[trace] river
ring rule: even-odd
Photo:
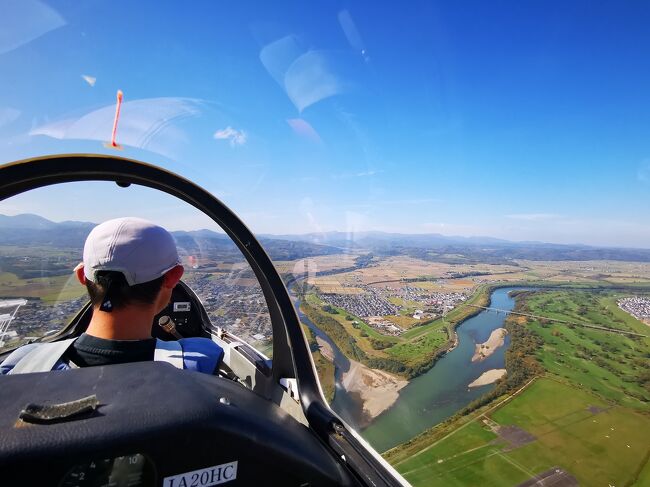
[[[315,335],[327,342],[332,348],[334,356],[333,362],[335,366],[335,396],[330,406],[351,426],[357,429],[362,415],[362,402],[359,396],[353,393],[349,393],[342,384],[342,375],[350,369],[350,362],[346,356],[341,352],[337,345],[308,318],[300,309],[301,301],[292,294],[291,295],[294,300],[294,305],[301,322],[305,324],[313,331]],[[288,288],[291,293],[292,287],[291,284]]]
[[[504,326],[506,314],[484,311],[477,315],[466,320],[456,328],[459,340],[458,346],[438,361],[432,369],[411,381],[400,393],[399,398],[391,408],[377,417],[361,434],[369,441],[376,450],[381,452],[408,440],[452,415],[494,387],[490,385],[469,389],[467,385],[489,369],[505,368],[505,351],[511,340],[506,336],[505,344],[482,362],[471,362],[476,343],[485,342],[493,330]],[[318,335],[331,344],[335,354],[336,376],[336,395],[331,407],[353,427],[357,426],[361,408],[359,398],[346,392],[340,382],[342,373],[349,369],[349,361],[329,338],[299,311],[299,318]],[[516,301],[507,294],[515,288],[498,288],[491,293],[491,306],[505,310],[512,310]],[[297,310],[301,303],[296,301]]]

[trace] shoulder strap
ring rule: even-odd
[[[181,344],[177,341],[164,341],[157,338],[154,357],[154,361],[160,361],[169,363],[175,367],[180,369],[184,369],[183,350]]]
[[[60,360],[70,346],[76,339],[76,337],[70,339],[54,342],[40,344],[22,358],[8,374],[13,374],[51,371],[56,363]]]

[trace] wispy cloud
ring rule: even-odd
[[[552,220],[561,218],[561,215],[549,213],[524,213],[522,214],[514,214],[506,215],[505,214],[506,218],[518,220],[529,221],[541,221]]]
[[[240,145],[244,145],[247,141],[247,137],[246,133],[242,130],[237,130],[229,126],[225,128],[220,130],[214,133],[214,138],[220,140],[229,140],[231,147],[234,147]]]
[[[370,170],[361,172],[355,174],[355,177],[364,177],[373,176],[377,174],[379,174],[383,172],[382,170]]]
[[[89,86],[94,87],[97,79],[95,77],[88,75],[82,74],[81,77]]]
[[[383,173],[384,171],[380,169],[369,169],[369,170],[353,173],[349,173],[333,174],[331,177],[334,179],[345,179],[361,177],[369,177],[377,175]]]
[[[405,198],[407,199],[385,200],[377,202],[377,204],[400,205],[418,205],[432,203],[441,203],[443,200],[436,198]]]
[[[307,183],[317,181],[320,179],[315,176],[303,176],[296,178],[296,181],[300,183]]]

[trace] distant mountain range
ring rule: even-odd
[[[274,235],[273,238],[308,242],[354,250],[367,250],[380,255],[408,255],[427,260],[451,263],[476,262],[505,263],[514,259],[545,260],[611,260],[645,262],[650,262],[650,249],[642,249],[597,247],[579,244],[572,245],[525,241],[518,242],[483,236],[472,237],[446,236],[439,234],[404,234],[370,231],[351,234],[343,232],[314,233],[299,235]]]
[[[86,237],[95,224],[88,222],[68,221],[56,223],[34,214],[23,214],[14,216],[0,215],[0,245],[25,245],[73,248],[79,247],[79,241],[82,245]]]
[[[413,247],[437,247],[451,245],[468,245],[472,246],[493,245],[520,245],[518,243],[496,238],[479,236],[475,237],[447,236],[440,234],[408,234],[390,233],[375,231],[366,231],[353,233],[337,232],[313,233],[294,235],[267,235],[272,238],[308,242],[317,244],[330,245],[348,248],[354,248],[375,247],[384,245],[389,246],[395,245]]]
[[[81,250],[85,239],[96,223],[73,221],[67,221],[56,223],[34,214],[22,214],[14,216],[0,215],[0,245],[65,248]],[[217,252],[222,256],[228,256],[234,260],[241,258],[240,253],[230,238],[226,234],[204,229],[193,231],[175,231],[171,232],[180,248],[189,254],[204,254],[208,252]],[[277,239],[261,237],[260,241],[273,260],[289,260],[320,255],[339,254],[341,250],[335,247],[312,243],[306,241]]]
[[[446,262],[484,262],[503,263],[516,259],[545,260],[612,260],[650,262],[650,249],[595,247],[584,245],[566,245],[538,242],[516,242],[488,237],[461,237],[436,234],[401,234],[370,231],[351,234],[342,232],[313,233],[297,235],[282,235],[262,234],[257,237],[274,260],[290,260],[303,257],[335,254],[344,251],[364,251],[380,255],[407,255],[428,260]],[[14,216],[0,215],[0,245],[21,245],[81,248],[86,237],[96,223],[69,221],[56,223],[34,214],[23,214]],[[187,251],[211,249],[238,252],[226,234],[203,229],[194,231],[172,231],[180,247]]]

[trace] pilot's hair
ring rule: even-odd
[[[95,274],[95,282],[86,279],[86,286],[91,302],[94,307],[98,307],[102,305],[106,299],[110,299],[112,309],[121,309],[132,304],[153,304],[162,286],[164,275],[158,278],[147,282],[131,286],[127,282],[124,276],[121,272],[113,271],[97,271]]]

